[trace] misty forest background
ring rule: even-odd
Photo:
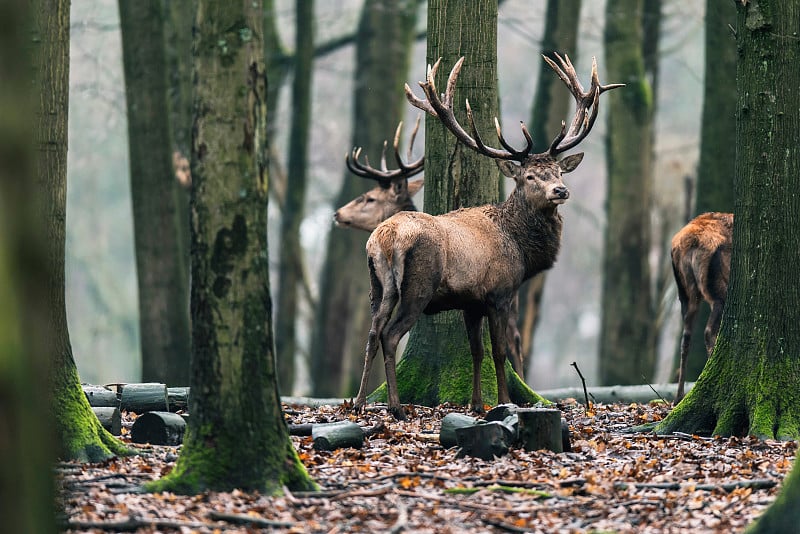
[[[130,187],[125,92],[118,8],[116,0],[87,0],[72,4],[66,264],[68,324],[76,362],[82,381],[103,384],[141,380],[138,309]],[[535,390],[574,385],[579,381],[571,364],[576,361],[590,385],[598,385],[598,349],[600,333],[603,242],[606,182],[604,116],[580,147],[587,154],[582,165],[565,179],[572,193],[569,202],[560,209],[565,221],[562,250],[555,266],[548,274],[534,344],[532,366],[525,379]],[[655,383],[671,381],[680,323],[679,308],[669,268],[668,241],[688,217],[686,177],[695,177],[698,159],[703,83],[705,2],[663,2],[655,128],[655,174],[652,219],[653,245],[649,260],[652,271],[667,280]],[[329,232],[353,231],[333,227],[334,202],[344,175],[344,154],[350,149],[355,48],[352,44],[314,60],[308,184],[300,237],[313,295],[317,293]],[[501,122],[511,143],[520,145],[519,120],[528,122],[541,64],[540,45],[544,29],[546,1],[506,0],[499,9],[498,52]],[[603,82],[626,82],[605,76],[603,52],[604,2],[582,2],[577,51],[571,51],[579,76],[588,80],[592,56],[596,56]],[[315,42],[323,42],[355,32],[363,0],[328,0],[315,3]],[[297,319],[297,371],[292,392],[282,385],[282,394],[310,394],[308,355],[314,312],[302,298]],[[273,300],[277,299],[278,236],[281,218],[277,204],[270,201],[269,234]],[[294,44],[295,13],[292,0],[275,0],[282,43],[289,50]],[[406,79],[413,88],[425,73],[425,40],[417,39]],[[290,83],[285,83],[279,109],[270,109],[278,125],[288,125],[291,112]],[[279,127],[271,151],[285,169],[289,127]],[[424,4],[418,14],[417,27],[421,32],[426,27]],[[416,117],[416,110],[407,105],[407,121]]]

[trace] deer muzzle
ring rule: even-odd
[[[548,196],[548,200],[555,204],[559,205],[564,203],[569,197],[569,191],[567,187],[563,186],[557,186],[553,188]]]

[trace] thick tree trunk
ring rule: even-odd
[[[69,18],[69,6],[64,2],[28,2],[16,0],[0,4],[0,19],[4,24],[4,30],[0,31],[0,77],[3,81],[0,91],[0,267],[0,390],[0,426],[3,430],[0,439],[0,515],[6,532],[56,533],[54,514],[54,486],[52,482],[52,464],[55,457],[53,421],[50,415],[50,395],[39,386],[46,381],[51,355],[41,348],[42,328],[49,324],[34,320],[48,309],[47,293],[40,290],[47,275],[47,229],[34,202],[41,195],[33,157],[34,123],[31,119],[36,101],[31,93],[31,55],[52,51],[51,46],[69,46],[63,39],[55,39],[49,32],[63,29]],[[48,86],[46,72],[41,69],[38,91]],[[40,289],[36,294],[22,292],[23,288]],[[41,55],[37,67],[45,69]],[[66,64],[56,66],[66,72]],[[30,301],[35,294],[39,300]]]
[[[698,166],[694,215],[711,211],[732,212],[734,205],[734,182],[736,143],[735,135],[736,83],[735,77],[737,46],[729,26],[735,24],[735,8],[733,3],[722,3],[708,0],[706,6],[705,29],[705,74],[700,142],[700,157]],[[695,321],[695,325],[687,363],[687,380],[695,380],[703,369],[707,359],[707,353],[702,332],[708,320],[710,309],[706,304],[702,304]],[[675,361],[676,370],[680,355],[678,344]]]
[[[476,127],[488,131],[498,111],[496,57],[497,0],[484,0],[467,3],[450,0],[431,0],[428,5],[428,42],[427,61],[431,65],[441,56],[443,68],[436,86],[444,88],[447,74],[460,56],[465,56],[465,67],[461,73],[453,102],[463,102],[468,97],[475,116]],[[431,316],[423,315],[412,329],[403,357],[397,368],[398,390],[401,403],[436,405],[445,402],[468,404],[471,398],[472,360],[462,314],[456,310]],[[436,118],[426,117],[426,189],[425,212],[441,214],[458,208],[496,202],[499,196],[497,166],[491,159],[481,156],[462,146]],[[506,360],[507,381],[512,402],[519,404],[532,403],[544,400],[524,384]],[[485,403],[495,404],[497,400],[497,387],[492,357],[485,357],[482,366],[482,397]],[[464,107],[456,106],[456,113],[462,124],[466,124],[466,113]],[[484,354],[491,354],[487,329],[484,330]],[[369,399],[385,398],[385,387],[381,386]]]
[[[561,123],[567,116],[572,100],[568,92],[563,89],[562,83],[557,77],[553,76],[550,68],[545,62],[541,62],[529,129],[534,143],[534,152],[540,152],[546,150],[555,134],[560,131]],[[552,58],[554,52],[569,55],[573,63],[577,63],[577,36],[581,5],[581,0],[548,0],[544,34],[540,53]],[[523,360],[524,376],[529,376],[529,368],[531,364],[534,334],[539,320],[539,308],[544,288],[546,276],[546,270],[523,284],[519,291],[519,306],[518,327],[520,335],[520,348]]]
[[[290,128],[288,178],[285,201],[282,214],[279,267],[279,283],[276,316],[276,353],[278,365],[278,376],[281,392],[291,394],[294,385],[296,345],[296,325],[298,306],[298,290],[302,277],[302,253],[299,231],[303,216],[303,207],[307,182],[309,129],[311,117],[311,93],[313,58],[313,25],[313,0],[296,0],[296,28],[294,74],[292,86],[292,115]]]
[[[36,345],[35,349],[49,355],[51,359],[49,388],[52,393],[52,415],[60,448],[59,455],[62,459],[89,462],[101,461],[128,450],[102,427],[94,415],[82,390],[72,353],[66,319],[65,296],[65,236],[67,137],[69,62],[69,3],[64,1],[49,1],[37,4],[33,9],[35,15],[34,60],[36,83],[36,94],[39,98],[34,125],[35,141],[37,149],[37,168],[41,215],[48,232],[47,266],[48,271],[38,287],[30,287],[31,294],[26,296],[33,307],[46,302],[46,309],[33,309],[33,316],[26,317],[26,338]],[[42,336],[42,327],[47,334]]]
[[[731,435],[754,435],[765,438],[796,439],[800,436],[800,331],[796,326],[796,314],[800,301],[794,266],[800,264],[800,251],[794,245],[800,237],[800,207],[795,200],[800,181],[800,147],[796,142],[797,126],[800,122],[800,50],[795,46],[786,46],[785,36],[797,32],[800,9],[795,3],[761,1],[739,4],[737,24],[738,62],[737,66],[736,197],[730,284],[716,347],[693,389],[668,417],[657,427],[657,431]]]
[[[264,60],[262,4],[258,1],[234,5],[224,1],[199,1],[195,40],[196,111],[192,157],[195,169],[192,202],[192,304],[193,345],[191,413],[182,450],[174,471],[148,487],[152,490],[197,494],[207,489],[226,491],[236,488],[261,491],[267,494],[280,493],[282,485],[294,490],[315,488],[292,446],[279,402],[272,325],[267,238],[266,80]]]
[[[334,227],[330,232],[325,264],[321,270],[320,296],[314,326],[311,354],[312,391],[315,396],[353,395],[357,389],[361,375],[364,349],[370,324],[369,303],[369,277],[365,253],[366,233]],[[364,6],[356,38],[354,112],[352,146],[363,147],[365,155],[373,162],[379,162],[383,141],[393,133],[406,105],[402,89],[406,79],[418,3],[383,0],[368,0]],[[343,205],[374,184],[347,172],[336,200],[336,207]],[[384,380],[383,366],[374,366],[373,383],[378,384]]]
[[[648,261],[651,242],[650,210],[652,201],[651,155],[652,95],[650,86],[645,76],[642,46],[642,0],[609,0],[606,12],[605,44],[609,78],[625,81],[627,86],[609,95],[607,151],[608,173],[607,200],[607,217],[604,244],[601,339],[599,357],[600,379],[602,384],[635,384],[653,377],[655,361],[655,338],[650,269]]]
[[[162,5],[161,0],[152,0],[143,4],[119,1],[126,92],[131,178],[131,187],[139,296],[139,314],[143,380],[164,382],[173,385],[187,385],[189,375],[188,367],[190,348],[188,294],[188,279],[183,248],[186,212],[180,210],[179,196],[184,194],[174,177],[171,161],[171,141],[168,123],[167,87]]]

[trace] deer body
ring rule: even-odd
[[[680,300],[683,325],[680,354],[678,385],[675,402],[679,402],[684,396],[685,373],[694,320],[700,304],[704,300],[711,306],[711,312],[704,331],[706,351],[710,355],[713,349],[719,329],[729,281],[733,226],[733,213],[709,212],[696,217],[674,235],[671,244],[671,255],[674,275]]]
[[[456,121],[452,106],[453,95],[463,58],[455,64],[448,79],[446,92],[440,96],[433,81],[440,62],[428,69],[426,82],[419,82],[428,100],[418,99],[406,84],[406,95],[411,104],[438,118],[464,146],[495,160],[503,174],[515,180],[515,188],[507,200],[499,204],[460,209],[438,216],[422,213],[400,212],[379,225],[367,241],[367,254],[370,273],[372,322],[366,346],[364,371],[354,407],[358,411],[365,406],[368,377],[379,343],[382,347],[386,374],[389,410],[398,420],[405,417],[398,396],[395,363],[397,345],[421,315],[454,309],[462,310],[472,356],[473,372],[471,407],[482,412],[480,369],[483,357],[482,332],[483,318],[487,316],[500,404],[510,402],[504,370],[509,320],[518,288],[524,280],[553,265],[560,246],[562,222],[556,208],[570,197],[561,175],[574,170],[583,158],[582,152],[557,160],[559,154],[575,146],[589,133],[597,116],[600,93],[620,85],[600,85],[594,62],[591,87],[585,93],[569,60],[557,57],[559,63],[544,57],[575,97],[577,112],[568,130],[563,122],[562,128],[546,152],[531,154],[533,140],[523,123],[522,130],[528,145],[522,150],[513,149],[502,136],[499,123],[495,120],[498,139],[504,149],[487,147],[478,134],[467,101],[468,132]]]

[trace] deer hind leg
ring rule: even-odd
[[[354,410],[359,411],[365,407],[370,372],[372,364],[377,353],[380,336],[391,315],[392,311],[398,300],[398,295],[393,283],[389,280],[382,281],[375,271],[373,258],[369,259],[371,283],[370,298],[372,319],[365,352],[365,360],[358,394],[354,403]]]
[[[506,404],[510,402],[510,398],[506,381],[505,366],[506,355],[505,348],[506,336],[508,320],[508,312],[504,313],[499,310],[490,310],[488,315],[489,319],[489,327],[492,349],[492,353],[495,369],[499,404]]]
[[[677,260],[673,249],[673,272],[677,288],[678,295],[681,307],[682,327],[682,332],[680,350],[680,359],[678,369],[678,384],[674,404],[678,403],[684,396],[684,387],[687,362],[695,316],[700,305],[701,295],[698,289],[698,283],[695,278],[691,258],[685,257],[681,260]]]
[[[728,283],[726,277],[722,274],[727,268],[723,266],[724,258],[724,254],[722,250],[718,249],[712,257],[708,268],[705,299],[708,301],[711,307],[711,312],[704,331],[704,339],[708,355],[711,356],[716,340],[720,325],[727,292]]]
[[[719,330],[724,306],[724,299],[716,299],[711,304],[711,311],[704,332],[705,345],[709,356],[711,356]]]
[[[473,368],[472,385],[472,393],[470,405],[471,410],[480,413],[484,411],[482,399],[481,386],[481,366],[483,358],[482,330],[483,316],[478,313],[473,313],[465,310],[463,315],[468,337],[472,359]]]

